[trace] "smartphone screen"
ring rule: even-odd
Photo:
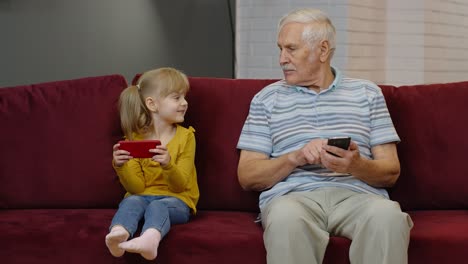
[[[327,144],[333,146],[338,147],[342,149],[347,150],[349,147],[351,139],[350,137],[335,137],[333,138],[329,138]],[[339,157],[339,156],[333,153],[329,152],[327,152],[335,156]]]

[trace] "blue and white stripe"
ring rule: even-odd
[[[400,141],[392,122],[381,89],[370,81],[342,77],[339,70],[332,68],[336,76],[334,81],[329,88],[318,93],[303,87],[289,85],[283,80],[269,85],[256,94],[251,103],[249,114],[245,122],[237,147],[241,149],[263,153],[273,159],[298,149],[305,145],[312,139],[345,136],[349,136],[358,144],[361,155],[366,158],[372,159],[371,147],[381,144]],[[373,193],[388,197],[386,190],[373,187],[348,174],[337,174],[318,166],[308,166],[307,169],[296,168],[286,179],[260,194],[260,207],[263,208],[274,196],[283,195],[292,191],[306,191],[321,187],[342,187],[366,193]]]

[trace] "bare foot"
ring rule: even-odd
[[[154,260],[157,256],[157,252],[160,240],[161,240],[161,235],[159,231],[153,228],[149,228],[139,237],[133,239],[119,244],[120,249],[133,253],[139,253],[143,257],[148,260]]]
[[[123,249],[119,248],[119,244],[127,240],[129,236],[129,234],[123,226],[117,225],[113,227],[112,228],[110,232],[107,236],[106,235],[105,241],[108,248],[111,254],[115,257],[121,257],[125,252]]]

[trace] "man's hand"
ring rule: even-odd
[[[300,149],[296,151],[291,152],[289,155],[289,159],[298,166],[295,167],[297,167],[302,166],[308,164],[320,164],[321,162],[321,154],[323,145],[328,141],[325,139],[314,139],[310,141],[310,142]]]
[[[171,161],[171,157],[166,147],[161,145],[157,145],[155,149],[150,149],[149,151],[156,154],[152,158],[152,160],[160,163],[162,167],[163,167],[167,166],[170,162]]]
[[[115,144],[113,147],[113,158],[114,164],[116,167],[120,167],[129,160],[133,158],[128,151],[123,150],[119,150],[119,148],[120,144]]]
[[[351,140],[351,142],[349,150],[344,150],[336,147],[325,145],[323,146],[321,154],[321,161],[323,166],[333,171],[341,173],[348,173],[372,186],[379,188],[393,186],[397,180],[400,174],[400,166],[395,143],[388,143],[375,146],[371,148],[373,159],[369,160],[360,156],[359,150],[357,144]],[[336,157],[326,152],[327,150],[341,157]]]
[[[361,160],[361,156],[360,155],[358,145],[352,140],[350,144],[349,150],[345,150],[340,148],[324,144],[321,151],[320,156],[322,164],[324,167],[338,173],[351,173],[354,169],[358,167]],[[339,156],[339,157],[334,156],[326,151],[328,151],[335,154]]]

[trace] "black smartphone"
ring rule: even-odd
[[[351,140],[351,138],[349,137],[333,137],[328,139],[328,143],[326,144],[333,146],[341,148],[345,150],[348,150]],[[339,157],[339,156],[333,153],[329,152],[327,152],[335,156]]]

